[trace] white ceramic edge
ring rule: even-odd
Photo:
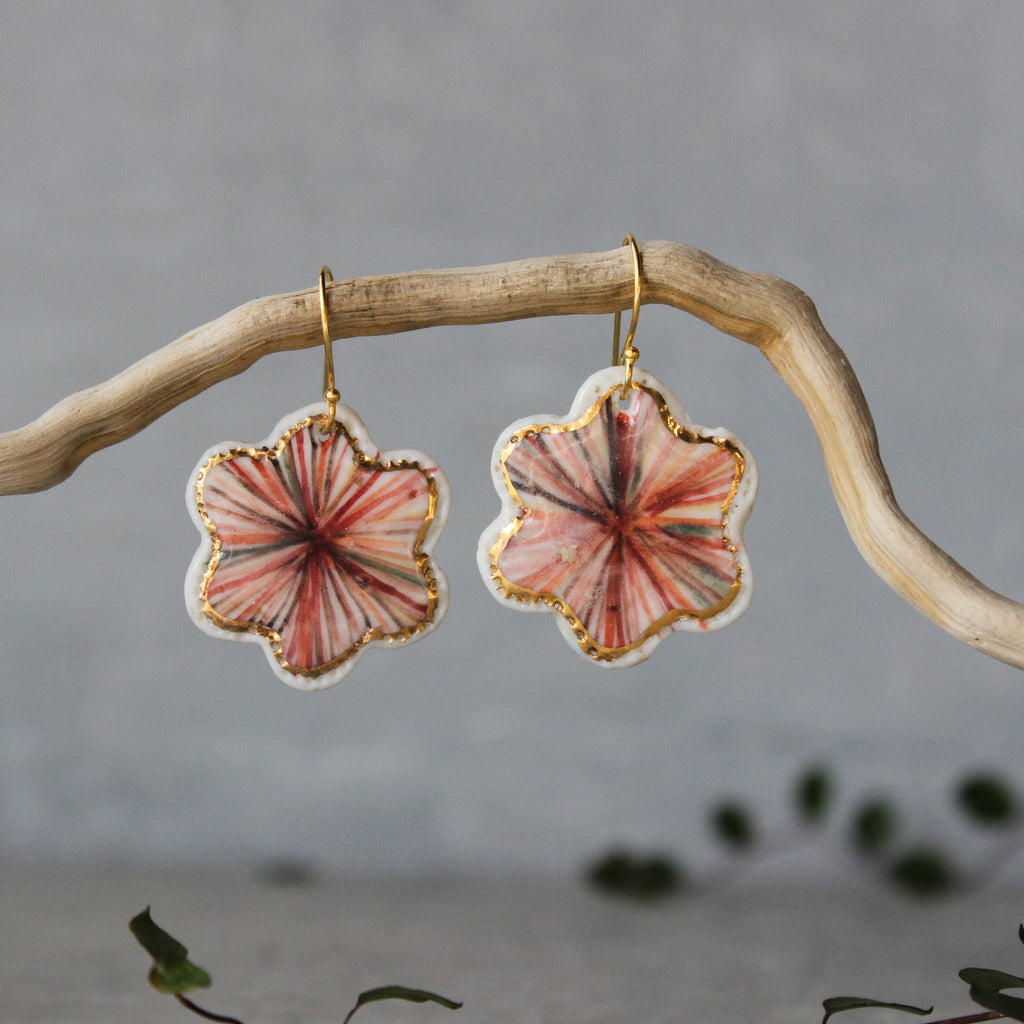
[[[698,434],[725,438],[735,445],[744,457],[744,473],[730,507],[726,521],[730,539],[735,547],[742,581],[739,592],[724,610],[705,620],[682,617],[669,624],[638,647],[611,661],[591,658],[582,649],[568,619],[543,602],[525,602],[505,597],[491,574],[490,553],[502,529],[516,517],[519,508],[505,486],[501,457],[510,437],[524,427],[545,423],[564,425],[579,419],[608,388],[625,381],[624,367],[612,366],[599,371],[587,378],[578,391],[566,416],[535,415],[516,420],[500,433],[492,451],[491,466],[492,480],[501,502],[500,513],[481,534],[477,550],[477,565],[488,591],[505,606],[523,612],[539,612],[553,615],[560,632],[575,652],[589,663],[608,669],[631,667],[647,659],[665,636],[677,632],[709,633],[731,624],[748,609],[752,596],[753,576],[742,533],[757,493],[758,481],[756,462],[744,443],[730,431],[720,428],[710,430],[691,422],[677,396],[660,380],[640,368],[634,368],[633,380],[660,393],[670,413],[679,424]]]
[[[196,499],[196,486],[200,472],[215,455],[234,449],[272,448],[287,431],[311,417],[328,413],[325,403],[313,403],[283,417],[268,437],[258,443],[226,442],[212,446],[203,453],[189,479],[186,494],[186,502],[190,516],[201,536],[201,542],[189,566],[184,585],[185,602],[190,618],[201,631],[217,639],[260,644],[275,676],[294,689],[311,692],[327,689],[337,684],[349,674],[366,651],[373,647],[404,646],[419,640],[433,632],[445,616],[449,602],[449,587],[446,574],[432,561],[438,596],[435,617],[420,631],[402,641],[383,639],[371,641],[337,668],[314,679],[288,672],[278,662],[269,643],[262,636],[249,632],[236,632],[220,628],[204,614],[201,596],[201,587],[213,550],[213,544],[199,511]],[[371,438],[360,416],[350,407],[338,405],[335,418],[343,424],[364,454],[380,462],[397,461],[415,461],[425,468],[436,482],[437,500],[434,517],[421,545],[422,552],[430,558],[447,521],[451,502],[451,488],[443,471],[424,453],[411,449],[381,451]]]

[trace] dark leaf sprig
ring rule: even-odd
[[[931,1024],[977,1024],[981,1022],[1008,1018],[1024,1023],[1024,998],[1006,995],[1006,990],[1024,989],[1024,978],[997,970],[985,968],[965,968],[959,972],[959,976],[969,987],[969,997],[987,1010],[983,1013],[944,1019]],[[822,1024],[826,1023],[833,1014],[849,1010],[867,1008],[890,1009],[925,1016],[930,1015],[934,1009],[924,1009],[907,1004],[880,1001],[868,998],[842,996],[826,998],[823,1003],[825,1011]],[[1024,944],[1024,923],[1018,927],[1018,938]]]
[[[154,923],[148,907],[130,921],[129,928],[142,947],[150,954],[154,962],[148,976],[149,983],[159,991],[174,995],[183,1006],[200,1017],[222,1024],[244,1024],[236,1018],[211,1012],[196,1003],[185,995],[197,988],[209,988],[212,982],[210,975],[202,968],[189,961],[187,947]],[[362,992],[342,1023],[349,1024],[356,1011],[368,1003],[393,999],[417,1003],[432,1002],[452,1010],[459,1009],[463,1004],[425,990],[396,985],[386,985]]]

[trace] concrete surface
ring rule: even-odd
[[[456,1014],[431,1004],[378,1003],[358,1011],[360,1024],[466,1024],[470,1022],[675,1024],[681,1021],[817,1024],[825,996],[857,994],[936,1007],[944,1017],[973,1011],[956,971],[965,966],[987,966],[1020,972],[1024,954],[1015,932],[1024,911],[1024,893],[1000,894],[916,904],[873,887],[836,895],[823,891],[731,889],[643,907],[610,899],[573,884],[524,878],[486,881],[319,879],[303,885],[271,885],[249,874],[187,875],[122,871],[40,871],[21,867],[0,874],[0,1019],[11,1024],[158,1024],[199,1020],[145,982],[150,961],[126,929],[130,917],[150,903],[154,919],[188,946],[193,959],[213,974],[213,988],[195,997],[208,1010],[235,1015],[248,1024],[339,1024],[361,990],[389,983],[425,988],[465,1002]],[[870,1024],[881,1016],[865,1012],[844,1018],[852,1024]],[[885,1020],[916,1020],[890,1013]]]

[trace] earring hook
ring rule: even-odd
[[[631,384],[633,366],[639,357],[639,351],[632,343],[635,335],[640,311],[642,288],[642,273],[638,245],[633,234],[628,232],[623,241],[622,246],[630,246],[632,252],[634,269],[634,291],[632,316],[625,343],[620,355],[619,343],[621,324],[621,311],[616,311],[614,320],[612,365],[625,365],[626,373],[621,394],[624,399]]]
[[[324,363],[323,396],[328,406],[328,421],[324,432],[330,434],[335,428],[337,404],[340,400],[340,395],[335,386],[333,356],[326,293],[326,284],[334,281],[331,271],[327,266],[322,266],[319,277],[319,295],[324,348]]]

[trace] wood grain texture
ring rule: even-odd
[[[875,427],[859,384],[843,352],[823,327],[812,301],[791,283],[772,276],[740,270],[694,248],[670,242],[651,242],[641,245],[645,303],[663,303],[692,314],[725,333],[757,347],[805,406],[820,440],[832,487],[848,528],[863,557],[882,578],[916,608],[956,638],[1008,664],[1024,669],[1024,606],[988,589],[920,532],[900,509],[880,458]],[[322,344],[318,288],[254,300],[193,331],[127,368],[109,381],[66,398],[29,425],[0,435],[0,494],[26,493],[50,488],[68,477],[88,455],[132,436],[166,412],[218,382],[242,372],[265,355]],[[532,317],[611,312],[632,307],[633,261],[628,247],[606,252],[537,258],[492,266],[424,271],[335,282],[328,287],[330,322],[335,339],[390,334],[434,326],[494,323]]]

